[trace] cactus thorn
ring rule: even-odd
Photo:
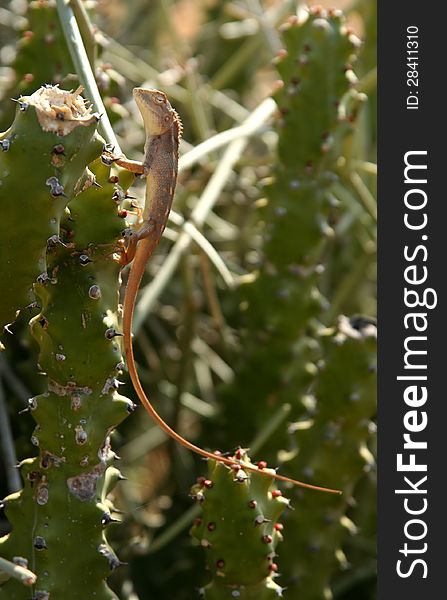
[[[37,536],[34,538],[33,545],[35,549],[40,551],[41,550],[47,549],[47,547],[45,539],[41,536]]]
[[[111,523],[119,523],[122,522],[118,520],[113,518],[110,513],[106,512],[104,512],[101,519],[101,525],[105,527]]]
[[[123,336],[123,334],[118,332],[112,327],[106,330],[104,336],[105,334],[106,339],[111,340],[116,337]]]
[[[93,262],[91,258],[87,255],[85,254],[81,254],[79,257],[79,261],[82,266],[85,266],[90,263]]]
[[[3,326],[3,330],[9,334],[12,335],[14,335],[10,328],[13,324],[14,323],[8,323]]]
[[[258,526],[263,524],[272,522],[272,520],[267,518],[262,515],[258,515],[254,520],[254,526]]]
[[[89,297],[94,300],[97,300],[101,298],[101,290],[99,286],[95,284],[89,287],[88,293]]]
[[[29,104],[26,102],[22,101],[19,99],[17,99],[11,98],[12,101],[17,103],[19,106],[19,110],[23,112],[24,112],[29,109]]]
[[[53,248],[57,245],[61,245],[62,247],[67,248],[67,245],[63,242],[62,241],[59,236],[55,234],[56,235],[50,236],[47,240],[47,245],[48,249]]]
[[[10,148],[11,142],[11,138],[6,138],[2,140],[0,140],[0,148],[1,148],[3,152],[7,152]]]
[[[247,481],[248,479],[248,475],[241,470],[236,474],[236,477],[232,480],[236,483],[243,483]]]
[[[45,182],[50,188],[50,192],[53,197],[58,197],[60,196],[67,197],[64,191],[64,187],[63,186],[54,175],[51,177],[47,178]]]
[[[53,153],[58,154],[58,155],[65,154],[65,148],[62,144],[58,144],[53,147]]]

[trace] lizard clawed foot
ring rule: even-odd
[[[123,154],[118,155],[114,153],[115,147],[111,144],[105,144],[101,156],[101,160],[105,165],[110,166],[115,163],[119,166],[132,172],[136,175],[143,175],[144,169],[142,163],[138,161],[134,161],[128,158]]]
[[[135,161],[127,158],[124,154],[116,155],[114,152],[115,149],[113,145],[109,144],[104,144],[103,151],[101,157],[102,162],[106,165],[110,167],[114,163],[123,168],[133,173],[137,176],[145,175],[146,174],[144,165],[139,161]]]
[[[121,159],[125,158],[123,155],[119,156],[114,154],[114,146],[110,144],[105,144],[101,155],[101,160],[106,166],[110,166]]]
[[[138,240],[138,233],[129,228],[127,228],[121,232],[126,246],[122,251],[119,263],[123,267],[130,263],[133,259],[136,252],[136,248]]]

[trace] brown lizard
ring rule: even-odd
[[[128,233],[128,246],[121,259],[123,266],[133,260],[125,291],[123,325],[124,347],[130,375],[134,387],[141,402],[152,418],[168,435],[188,449],[206,458],[216,460],[231,466],[238,466],[248,471],[257,472],[270,477],[306,488],[335,493],[340,492],[297,481],[277,474],[271,469],[262,469],[239,461],[206,451],[185,439],[172,429],[158,414],[145,394],[139,379],[135,364],[132,343],[132,321],[137,293],[148,261],[159,241],[165,228],[171,207],[178,173],[178,154],[179,140],[182,130],[181,120],[164,93],[154,89],[134,88],[133,94],[143,119],[146,137],[143,162],[132,161],[124,157],[111,157],[118,165],[135,173],[146,177],[146,194],[142,226],[135,232]]]

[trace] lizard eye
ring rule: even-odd
[[[160,95],[155,95],[157,96],[154,96],[155,101],[159,104],[160,104],[160,105],[164,103],[164,97]]]

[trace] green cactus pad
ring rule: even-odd
[[[277,61],[277,67],[284,84],[275,96],[282,116],[280,123],[279,155],[281,163],[287,169],[293,169],[299,177],[315,176],[314,174],[323,170],[338,156],[333,147],[333,135],[339,117],[338,108],[341,99],[356,80],[352,67],[352,61],[356,59],[360,43],[345,25],[341,11],[328,11],[318,8],[303,11],[299,17],[293,17],[280,29],[287,49],[280,51]]]
[[[39,345],[38,366],[48,376],[48,391],[29,400],[30,413],[37,423],[31,440],[39,451],[39,456],[22,462],[21,470],[25,485],[22,491],[5,499],[6,514],[12,525],[12,533],[0,543],[0,553],[10,560],[17,556],[21,556],[38,577],[32,593],[17,581],[8,580],[0,590],[8,599],[17,600],[65,598],[69,600],[92,598],[99,600],[116,600],[116,596],[107,585],[106,578],[120,563],[106,539],[105,530],[113,521],[113,506],[107,497],[114,484],[122,478],[113,463],[115,457],[110,445],[110,433],[134,408],[133,403],[118,393],[118,376],[123,368],[120,339],[120,315],[118,307],[121,268],[118,254],[124,222],[121,203],[125,195],[122,187],[129,183],[126,175],[120,182],[98,159],[102,144],[87,127],[78,128],[58,141],[70,147],[69,141],[75,135],[77,153],[58,152],[57,174],[65,195],[52,230],[53,237],[39,249],[45,270],[34,285],[34,292],[41,311],[31,321],[31,331]],[[54,123],[45,123],[48,128],[61,126],[58,106],[51,108]],[[46,220],[29,219],[28,227],[47,226]],[[36,129],[36,146],[48,134]],[[77,131],[89,133],[84,140]],[[27,133],[23,132],[23,147]]]
[[[356,534],[357,528],[346,515],[352,501],[352,495],[356,484],[374,464],[374,458],[367,446],[375,432],[370,419],[375,415],[376,349],[376,328],[370,321],[359,318],[349,320],[341,316],[337,328],[325,331],[322,336],[323,359],[313,392],[315,403],[307,417],[291,425],[292,445],[289,451],[289,462],[284,464],[288,472],[307,481],[339,489],[343,492],[341,496],[305,493],[298,489],[291,490],[292,500],[297,510],[289,514],[285,525],[295,533],[285,539],[284,564],[288,579],[285,584],[310,600],[326,600],[331,598],[330,581],[339,568],[347,569],[348,565],[341,546],[348,536]]]
[[[13,112],[8,101],[10,97],[25,96],[29,95],[40,86],[48,84],[70,86],[78,86],[78,80],[74,73],[74,69],[58,18],[55,0],[43,0],[31,1],[27,0],[25,16],[26,22],[16,46],[16,55],[12,67],[14,78],[6,88],[1,91],[2,103],[0,114],[1,126],[6,125],[13,117]]]
[[[2,298],[0,318],[0,327],[14,320],[17,311],[33,302],[32,286],[37,279],[46,280],[46,246],[58,241],[60,218],[70,198],[79,191],[86,164],[101,153],[102,142],[95,136],[96,126],[99,117],[88,109],[78,90],[73,93],[49,86],[41,88],[30,96],[22,96],[18,102],[16,117],[11,127],[0,136],[0,170],[1,208],[3,216],[0,234],[4,244],[0,259],[0,275],[2,283]]]
[[[237,293],[244,326],[241,337],[242,352],[237,364],[234,383],[221,391],[222,413],[216,434],[219,445],[227,447],[250,442],[274,411],[289,403],[293,419],[304,411],[302,400],[316,371],[313,363],[319,359],[320,351],[312,336],[329,304],[320,289],[324,270],[325,254],[334,233],[328,221],[337,206],[331,190],[337,180],[336,165],[346,139],[352,132],[358,108],[358,93],[351,88],[355,78],[352,68],[360,42],[349,32],[341,12],[309,9],[292,18],[281,28],[286,48],[279,53],[275,63],[282,78],[275,96],[279,109],[276,122],[278,134],[278,157],[271,176],[265,183],[266,198],[260,204],[259,215],[263,223],[263,240],[258,271],[249,283],[241,285]],[[288,437],[277,432],[275,439],[266,450],[272,459],[278,459],[270,453],[283,450]],[[246,409],[241,410],[241,398]]]
[[[206,550],[207,564],[214,582],[203,590],[204,598],[253,598],[256,590],[262,597],[269,598],[281,588],[273,582],[272,577],[276,574],[277,566],[274,560],[276,555],[275,548],[282,539],[282,526],[277,522],[289,502],[275,486],[272,478],[256,473],[244,471],[243,467],[230,468],[217,461],[209,460],[207,478],[200,478],[191,491],[191,495],[201,505],[202,517],[196,521],[190,532]],[[239,449],[234,456],[239,461],[253,466],[245,451]]]

